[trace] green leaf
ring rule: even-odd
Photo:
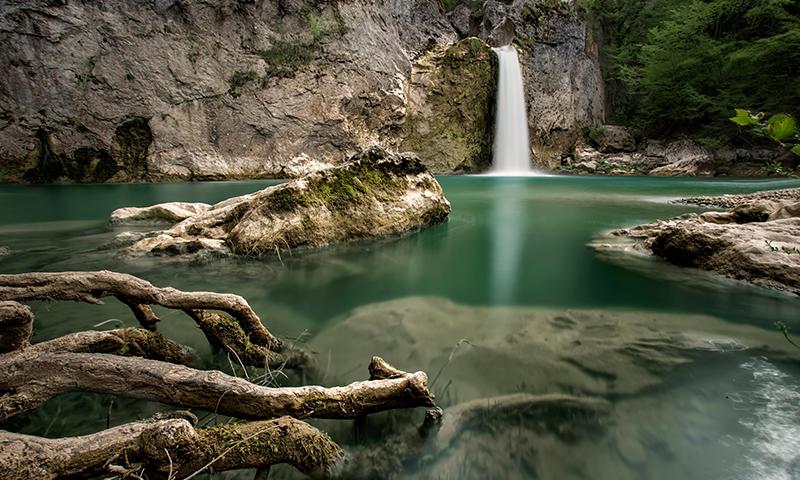
[[[735,109],[736,113],[736,116],[730,118],[731,121],[741,126],[759,125],[759,123],[755,117],[751,115],[749,111],[742,109]]]
[[[785,114],[778,114],[773,116],[767,121],[767,125],[765,128],[765,134],[778,142],[782,142],[788,139],[795,134],[796,126],[796,121],[792,117]]]
[[[800,145],[795,145],[790,151],[795,154],[799,156],[800,156]]]

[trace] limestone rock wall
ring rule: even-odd
[[[405,128],[400,149],[417,152],[424,159],[431,170],[439,173],[484,171],[491,165],[497,71],[497,58],[488,45],[473,36],[448,47],[438,47],[422,56],[413,67],[406,91],[407,104]]]
[[[451,109],[473,117],[468,137],[453,140],[457,144],[473,143],[483,122],[482,146],[445,151],[437,145],[447,134],[432,129],[427,137],[409,114],[437,108],[436,91],[421,91],[424,64],[433,65],[436,53],[473,33],[495,45],[507,40],[511,30],[523,54],[534,148],[543,163],[551,151],[569,148],[575,129],[599,115],[591,46],[584,23],[568,9],[543,9],[540,17],[525,16],[540,0],[490,1],[468,12],[468,32],[434,0],[159,0],[136,2],[37,0],[3,0],[0,10],[0,66],[0,181],[52,182],[65,180],[83,182],[283,177],[295,176],[331,165],[374,143],[393,150],[413,146],[434,172],[481,168],[493,120],[457,104]],[[465,91],[463,101],[483,105],[492,93],[475,95]],[[455,70],[448,78],[464,82]],[[485,88],[476,81],[472,92]],[[474,33],[471,22],[481,23]]]

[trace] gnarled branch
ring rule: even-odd
[[[158,305],[182,310],[195,321],[215,349],[228,353],[233,353],[243,364],[261,368],[307,368],[313,365],[313,358],[304,350],[288,346],[272,335],[262,324],[259,318],[241,296],[208,292],[184,292],[171,288],[159,288],[135,276],[105,271],[93,272],[58,272],[30,273],[15,275],[0,275],[0,299],[19,301],[44,300],[68,300],[98,303],[102,297],[113,296],[129,307],[144,329],[155,331],[158,320],[150,305]],[[12,315],[12,307],[0,307],[0,322],[3,317]],[[3,343],[0,336],[0,352]]]
[[[243,379],[230,376],[218,371],[205,371],[148,359],[104,354],[22,352],[0,356],[0,391],[9,392],[0,399],[0,423],[14,415],[37,408],[50,397],[67,391],[78,390],[121,395],[186,407],[196,408],[241,418],[260,419],[289,415],[298,418],[312,417],[317,418],[347,419],[395,408],[429,407],[434,405],[433,396],[427,387],[427,377],[424,372],[406,373],[396,378],[356,382],[346,386],[326,388],[317,386],[274,388],[260,386]]]
[[[141,472],[147,479],[185,478],[194,473],[210,468],[217,471],[245,468],[262,468],[281,463],[291,464],[305,473],[317,476],[326,474],[343,456],[341,449],[326,435],[305,422],[287,416],[271,420],[232,424],[204,429],[194,429],[191,414],[183,413],[185,418],[158,418],[124,425],[86,436],[58,439],[49,439],[0,431],[0,478],[35,478],[40,479],[73,478],[114,473],[128,473]]]
[[[99,303],[102,297],[114,296],[130,307],[144,328],[154,331],[157,320],[149,305],[158,305],[169,308],[182,310],[199,309],[224,311],[236,319],[252,341],[269,349],[279,351],[282,345],[264,326],[258,316],[242,296],[209,292],[184,292],[170,287],[159,288],[146,281],[131,275],[107,271],[95,272],[41,272],[10,275],[0,275],[0,299],[17,301],[46,300],[68,300],[92,303]]]

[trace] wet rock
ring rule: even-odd
[[[676,265],[703,269],[736,279],[800,295],[800,202],[792,200],[753,200],[754,195],[746,196],[750,201],[724,199],[738,205],[732,212],[708,212],[700,214],[689,214],[677,218],[610,232],[609,236],[627,238],[634,242],[640,250],[647,251]],[[624,243],[598,242],[598,249],[627,248]]]
[[[191,216],[206,211],[212,206],[204,203],[171,202],[145,207],[126,207],[115,210],[110,214],[109,223],[113,225],[154,224],[175,224]]]
[[[748,205],[759,200],[776,200],[781,201],[785,200],[789,203],[794,202],[800,202],[800,188],[789,188],[758,192],[749,194],[737,195],[728,194],[717,196],[706,196],[686,198],[677,200],[676,203],[727,208],[734,208],[740,206]]]
[[[371,148],[353,157],[344,165],[315,173],[250,194],[225,200],[205,211],[192,216],[156,236],[138,241],[127,250],[129,254],[190,255],[202,251],[211,251],[219,254],[256,255],[303,247],[318,247],[339,242],[382,237],[401,234],[445,221],[451,208],[439,185],[414,154],[392,154],[378,148]]]
[[[603,153],[624,152],[631,152],[635,150],[636,146],[634,139],[626,127],[615,125],[603,125],[604,134],[599,140],[599,148]]]
[[[494,109],[497,73],[497,61],[494,52],[481,39],[469,38],[448,47],[439,47],[425,54],[413,67],[407,89],[407,107],[404,139],[400,149],[417,153],[433,173],[464,172],[474,172],[488,169],[491,164],[494,121]]]

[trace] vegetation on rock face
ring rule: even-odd
[[[736,131],[728,127],[729,112],[741,105],[749,105],[760,111],[787,111],[792,114],[800,114],[796,109],[800,100],[800,27],[800,3],[787,0],[683,0],[644,2],[640,0],[583,0],[583,4],[599,22],[604,34],[604,64],[612,120],[635,127],[641,135],[665,137],[687,134],[712,145],[736,142]]]
[[[602,125],[592,124],[581,129],[581,132],[586,142],[590,145],[596,148],[600,146],[600,142],[606,134],[606,129]]]
[[[270,47],[256,52],[266,63],[264,76],[259,76],[255,70],[251,69],[238,70],[231,76],[229,93],[236,98],[239,94],[238,89],[253,81],[260,80],[260,84],[263,88],[270,78],[286,78],[293,77],[296,71],[316,58],[323,50],[323,45],[332,37],[340,37],[347,32],[347,28],[337,10],[328,11],[322,9],[320,4],[315,8],[310,8],[305,14],[305,30],[297,36],[275,39]]]
[[[467,38],[447,48],[437,48],[426,54],[415,66],[410,80],[405,139],[401,145],[402,150],[416,151],[434,172],[479,171],[486,169],[491,163],[497,64],[495,55],[487,44],[476,38]]]
[[[230,94],[235,97],[239,96],[238,89],[250,82],[259,79],[258,73],[251,69],[247,69],[245,70],[237,70],[231,76],[229,80],[230,89],[229,90]]]

